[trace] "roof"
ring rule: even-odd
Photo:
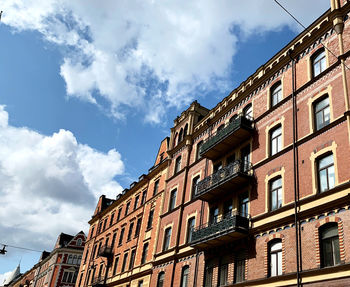
[[[21,275],[20,270],[20,264],[18,264],[18,265],[4,281],[2,286],[6,286],[8,285],[18,277]]]

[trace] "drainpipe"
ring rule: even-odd
[[[296,90],[295,84],[296,86],[295,60],[292,56],[292,52],[291,48],[288,52],[288,54],[292,62],[292,100],[293,110],[292,108],[293,114],[293,161],[294,169],[293,167],[294,187],[294,222],[295,228],[296,254],[297,276],[297,287],[302,286],[300,274],[300,258],[301,258],[300,254],[301,250],[300,245],[300,229],[298,217],[298,211],[299,189],[299,181],[298,158],[298,152],[296,144],[297,136],[297,106],[295,90]]]

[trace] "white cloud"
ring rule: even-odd
[[[110,111],[115,117],[123,118],[128,108],[142,110],[146,113],[145,120],[159,123],[166,113],[152,115],[153,111],[149,109],[149,102],[157,102],[161,106],[156,110],[165,109],[171,106],[182,107],[201,95],[198,89],[207,91],[219,89],[222,83],[233,83],[228,72],[239,41],[252,34],[279,29],[286,25],[294,29],[299,29],[290,17],[272,0],[236,1],[227,0],[221,1],[200,0],[194,1],[160,1],[148,0],[124,1],[104,0],[100,1],[84,0],[71,1],[67,0],[5,0],[2,4],[4,23],[20,31],[28,29],[40,31],[47,40],[65,47],[64,61],[61,67],[61,75],[66,83],[67,95],[100,105],[96,93],[105,98],[109,104]],[[330,0],[288,1],[280,1],[291,10],[303,23],[308,24],[328,8]],[[162,98],[157,98],[160,93]]]
[[[113,198],[123,189],[113,177],[124,173],[124,166],[120,155],[114,148],[107,153],[100,152],[88,146],[78,143],[71,131],[61,130],[48,137],[27,128],[14,127],[8,124],[8,114],[2,105],[0,107],[0,192],[1,203],[0,216],[1,220],[0,225],[1,242],[43,250],[44,248],[51,249],[58,234],[62,232],[75,233],[83,229],[87,231],[88,227],[87,223],[92,214],[99,196],[103,194]]]
[[[2,274],[0,274],[0,283],[2,286],[2,284],[7,278],[7,277],[11,275],[12,271],[8,271],[10,272],[6,272]]]

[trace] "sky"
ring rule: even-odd
[[[195,0],[191,1],[119,0],[74,0],[1,0],[0,7],[3,12],[0,30],[0,243],[38,250],[52,250],[57,237],[61,232],[76,234],[81,230],[88,232],[88,223],[101,193],[113,198],[152,166],[161,140],[168,136],[174,120],[194,99],[207,108],[212,108],[298,34],[302,30],[273,0],[231,1]],[[287,8],[305,25],[309,25],[329,8],[329,0],[280,0],[282,4]],[[21,260],[21,272],[26,271],[39,261],[40,253],[7,247],[7,255],[0,255],[0,284]]]

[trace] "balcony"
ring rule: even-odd
[[[106,285],[104,283],[104,279],[101,275],[101,277],[96,277],[92,278],[91,286],[94,287],[105,287]]]
[[[102,245],[99,251],[98,256],[103,257],[111,257],[113,254],[112,247],[107,245],[104,245],[103,247]]]
[[[243,162],[240,160],[238,160],[221,169],[209,176],[205,178],[197,184],[195,191],[194,198],[206,201],[210,201],[226,193],[237,189],[253,180],[253,176],[251,170],[251,163],[247,162]]]
[[[249,222],[250,222],[248,214],[241,214],[237,212],[225,216],[217,217],[213,220],[203,225],[193,229],[192,237],[191,242],[191,246],[201,249],[205,249],[224,244],[243,237],[247,236],[249,231]]]
[[[253,127],[253,120],[246,116],[240,115],[234,119],[222,129],[218,131],[214,134],[209,137],[203,144],[200,151],[200,155],[209,159],[214,160],[218,158],[225,153],[246,140],[251,137],[254,130]]]

